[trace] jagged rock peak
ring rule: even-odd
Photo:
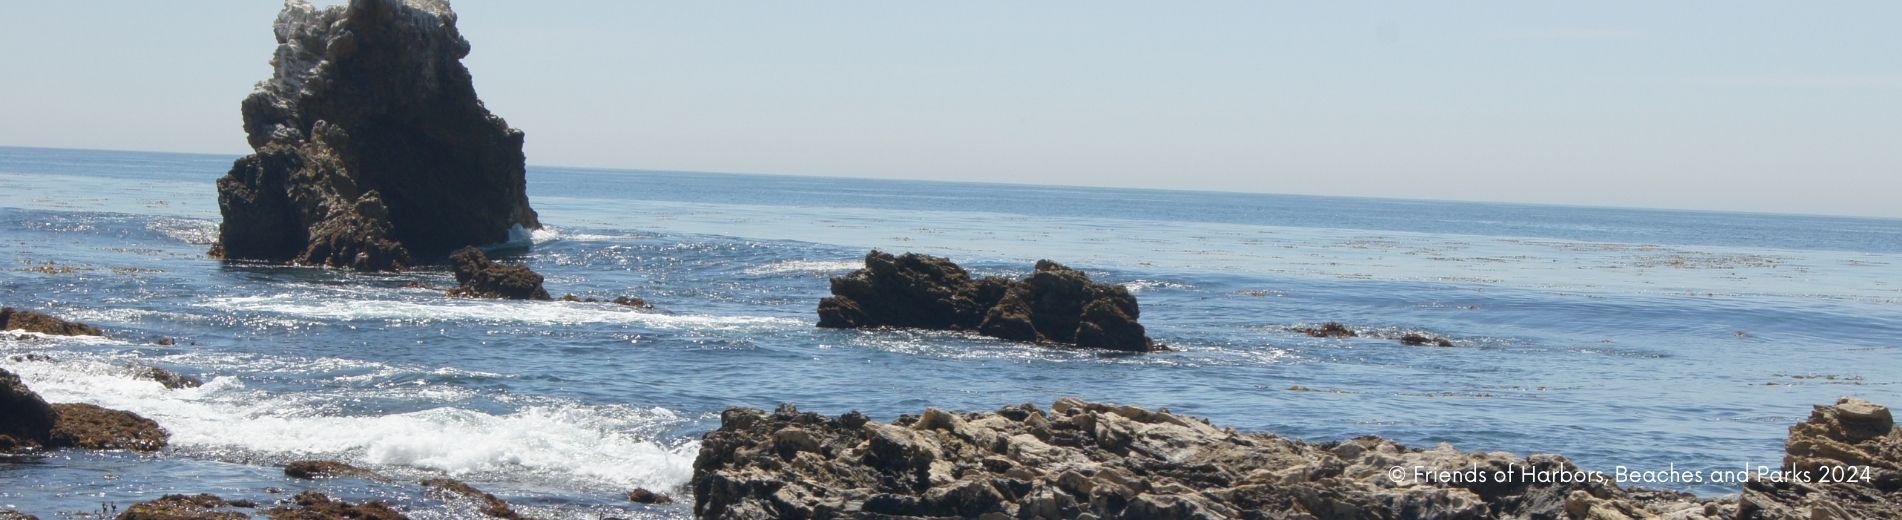
[[[245,132],[255,153],[238,160],[218,184],[220,207],[225,219],[213,254],[229,258],[381,270],[400,269],[416,261],[436,261],[459,247],[509,241],[521,230],[540,228],[539,218],[527,202],[522,134],[488,111],[477,97],[468,70],[459,62],[471,49],[456,27],[457,17],[446,2],[434,0],[353,0],[346,5],[319,9],[302,0],[288,1],[273,27],[278,45],[272,59],[273,72],[241,105]]]

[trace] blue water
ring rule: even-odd
[[[791,403],[830,415],[856,409],[885,420],[929,406],[970,410],[1069,396],[1174,409],[1238,428],[1322,440],[1377,433],[1419,446],[1447,442],[1466,450],[1563,453],[1589,469],[1727,469],[1779,462],[1786,427],[1843,394],[1902,405],[1902,220],[1296,196],[530,167],[530,199],[549,227],[517,258],[547,276],[553,294],[646,297],[655,313],[605,304],[458,300],[406,283],[453,284],[439,267],[389,275],[221,263],[204,257],[218,224],[214,183],[232,157],[0,147],[0,301],[105,326],[108,339],[0,337],[0,365],[55,402],[87,402],[139,412],[172,430],[173,446],[156,455],[71,452],[0,462],[0,505],[48,516],[192,491],[267,502],[310,487],[351,499],[386,498],[427,518],[463,517],[418,494],[414,478],[452,474],[548,517],[687,517],[690,501],[654,508],[626,503],[619,495],[636,485],[683,494],[698,435],[715,426],[721,408]],[[1061,261],[1136,291],[1151,335],[1179,351],[1131,356],[1040,347],[947,333],[817,330],[814,309],[830,277],[848,272],[869,248],[948,255],[980,274],[1021,275],[1039,257]],[[283,462],[322,457],[375,467],[391,480],[294,481],[280,476]],[[156,365],[206,379],[206,387],[173,391],[129,376],[135,365]],[[1317,340],[1288,328],[1341,320],[1369,337]],[[1386,338],[1415,330],[1453,338],[1455,348],[1408,347]],[[1733,493],[1727,486],[1690,487],[1701,494]]]

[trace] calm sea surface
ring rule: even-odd
[[[91,402],[144,414],[172,431],[172,446],[156,455],[74,452],[0,461],[0,505],[46,516],[190,491],[268,502],[310,488],[353,500],[376,497],[415,509],[417,518],[460,518],[417,494],[414,478],[451,474],[549,517],[686,517],[692,501],[651,509],[620,498],[633,485],[683,493],[700,434],[716,426],[720,409],[790,402],[828,415],[858,409],[882,420],[932,407],[977,410],[1067,396],[1174,409],[1242,429],[1324,440],[1376,433],[1419,446],[1447,442],[1466,450],[1564,453],[1586,468],[1726,470],[1779,463],[1787,426],[1844,394],[1902,406],[1902,220],[1211,193],[530,167],[530,199],[549,227],[515,257],[547,276],[553,294],[646,297],[656,313],[605,304],[460,300],[405,284],[453,285],[441,267],[387,275],[221,263],[204,257],[218,223],[214,183],[232,157],[0,147],[0,301],[105,326],[109,338],[0,337],[0,363],[53,402]],[[1179,352],[1126,356],[1016,344],[949,333],[817,330],[814,309],[830,278],[850,271],[870,248],[948,255],[979,274],[1022,275],[1037,258],[1055,259],[1136,291],[1151,335]],[[393,480],[286,480],[281,464],[310,457],[343,460],[392,474]],[[204,387],[177,391],[130,377],[135,366],[159,366],[205,379]],[[1287,329],[1340,320],[1368,337],[1318,340]],[[1387,339],[1412,330],[1453,338],[1455,348],[1409,347]],[[1714,496],[1735,486],[1674,486]]]

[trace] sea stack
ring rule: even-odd
[[[242,102],[243,125],[254,153],[239,159],[217,185],[223,221],[212,254],[226,258],[376,270],[400,270],[414,262],[439,260],[460,247],[508,242],[512,232],[541,227],[525,193],[524,134],[488,111],[476,95],[469,72],[460,61],[471,49],[456,27],[456,14],[441,0],[351,0],[348,5],[317,9],[304,0],[289,0],[274,24],[278,46],[271,61],[275,72]]]
[[[1032,274],[1021,281],[992,276],[976,280],[958,265],[945,258],[911,253],[896,256],[874,250],[865,257],[865,267],[845,276],[830,279],[832,296],[822,299],[817,309],[820,328],[867,328],[888,327],[970,331],[1007,340],[1072,345],[1079,347],[1139,352],[1164,350],[1147,336],[1144,327],[1138,323],[1139,309],[1135,296],[1120,285],[1095,283],[1083,272],[1049,260],[1038,261]]]

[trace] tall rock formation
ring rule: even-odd
[[[304,0],[288,0],[274,25],[278,47],[272,61],[275,73],[242,102],[243,125],[254,153],[237,160],[228,174],[218,180],[219,202],[224,219],[213,254],[221,257],[374,270],[399,270],[415,261],[439,259],[462,246],[508,242],[513,228],[534,229],[541,225],[525,194],[524,134],[487,110],[476,95],[469,72],[460,62],[471,48],[456,28],[456,14],[441,0],[351,0],[348,5],[317,9]]]

